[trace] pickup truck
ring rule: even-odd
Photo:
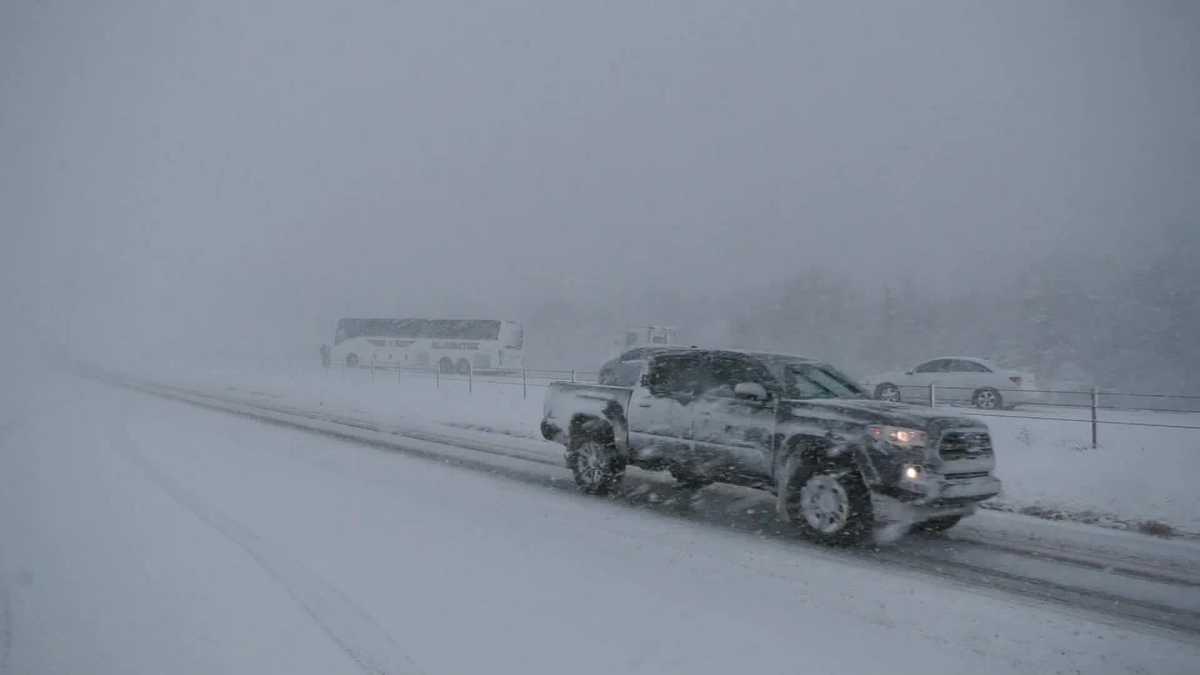
[[[987,426],[971,418],[903,404],[874,400],[850,378],[824,362],[788,355],[739,351],[643,347],[626,353],[603,366],[599,384],[552,383],[546,393],[541,434],[565,446],[565,461],[582,491],[600,495],[618,488],[628,464],[650,470],[667,470],[688,489],[720,481],[773,492],[780,517],[796,523],[812,538],[825,543],[848,544],[863,540],[879,522],[896,522],[941,532],[975,511],[977,503],[999,493],[1002,485],[992,474],[996,462]]]

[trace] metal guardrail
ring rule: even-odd
[[[980,409],[971,411],[971,415],[1047,421],[1088,423],[1091,429],[1091,447],[1098,447],[1099,426],[1106,425],[1193,430],[1200,430],[1200,424],[1185,424],[1128,420],[1100,419],[1100,410],[1114,411],[1166,413],[1200,413],[1195,404],[1167,408],[1123,405],[1102,405],[1103,401],[1117,397],[1200,402],[1200,395],[1142,394],[1105,391],[1095,388],[1083,390],[1008,388],[989,388],[998,393],[1002,402],[1006,399],[1017,399],[1016,405],[1028,405],[1085,410],[1089,416],[1085,418],[1045,415],[1023,415]],[[931,407],[950,402],[975,404],[977,392],[982,388],[930,384],[926,386],[898,385],[903,403],[926,404]],[[1058,397],[1059,400],[1046,400],[1046,397]]]
[[[976,408],[968,413],[975,416],[1044,421],[1086,423],[1090,425],[1092,447],[1098,447],[1099,426],[1107,425],[1187,430],[1200,430],[1200,424],[1104,419],[1100,418],[1100,411],[1112,411],[1170,413],[1200,413],[1200,395],[1120,392],[1102,390],[1034,389],[1012,388],[990,388],[1000,394],[1001,401],[1021,397],[1018,404],[1087,411],[1087,417],[1072,417],[1057,415],[1020,414]],[[599,370],[523,368],[519,370],[479,369],[470,368],[464,373],[445,371],[436,366],[407,366],[389,363],[372,362],[360,365],[357,370],[368,370],[373,382],[383,372],[395,372],[399,382],[407,376],[424,376],[432,379],[436,389],[444,382],[466,383],[468,392],[473,392],[475,383],[516,386],[521,386],[523,398],[528,398],[530,388],[543,388],[556,381],[591,383],[598,382]],[[927,386],[897,385],[904,403],[934,407],[957,403],[971,404],[977,388],[951,386],[931,384]],[[1140,400],[1186,402],[1168,407],[1117,405],[1112,403]],[[1027,400],[1032,395],[1039,400]],[[346,366],[332,366],[348,370]]]

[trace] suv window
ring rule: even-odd
[[[649,388],[655,396],[695,395],[699,392],[704,376],[704,365],[701,354],[676,354],[660,356],[654,359],[649,372],[650,376]]]
[[[947,370],[948,360],[944,359],[939,359],[927,362],[920,365],[915,368],[915,372],[920,373],[927,373],[944,372]]]

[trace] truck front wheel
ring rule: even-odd
[[[611,493],[622,482],[625,471],[625,463],[612,443],[589,436],[581,438],[572,437],[570,449],[567,454],[567,464],[573,473],[576,484],[584,493],[600,495]]]
[[[874,519],[869,492],[858,473],[850,468],[833,466],[819,468],[811,473],[797,486],[793,486],[793,491],[788,500],[789,517],[800,526],[807,536],[822,543],[840,545],[849,545],[861,542],[870,532]]]

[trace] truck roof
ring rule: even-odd
[[[821,360],[803,356],[781,353],[739,349],[709,349],[693,347],[667,346],[643,346],[626,351],[620,355],[619,360],[626,361],[646,358],[651,355],[657,355],[675,353],[689,353],[700,352],[714,354],[737,354],[761,359],[782,360],[810,363],[823,363]]]
[[[782,353],[741,350],[727,350],[765,359],[784,360],[811,363],[825,363],[821,360],[805,356]]]

